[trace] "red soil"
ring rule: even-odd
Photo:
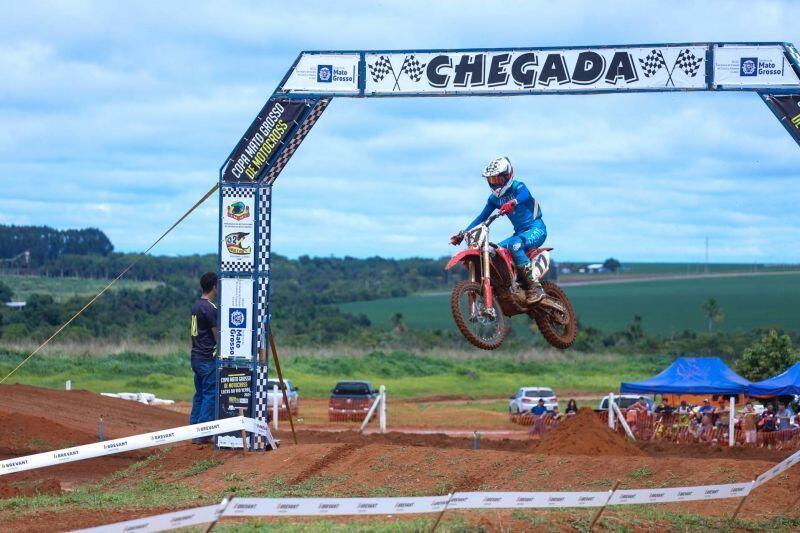
[[[87,432],[68,427],[40,416],[30,416],[0,412],[0,454],[7,455],[19,455],[35,453],[89,443],[97,440],[97,433],[92,435]]]
[[[624,436],[609,429],[607,425],[603,423],[591,409],[585,407],[580,409],[576,415],[567,417],[561,421],[559,427],[554,430],[548,431],[543,438],[534,449],[534,452],[549,455],[577,455],[600,456],[642,456],[647,455]]]
[[[240,454],[183,444],[159,449],[160,459],[113,482],[106,476],[157,450],[109,456],[0,477],[0,492],[4,497],[49,490],[58,491],[107,478],[102,490],[115,491],[148,478],[192,487],[209,496],[198,500],[195,505],[211,504],[214,492],[296,490],[305,495],[378,495],[441,494],[453,491],[487,490],[508,491],[578,490],[607,490],[618,479],[624,488],[661,487],[749,481],[790,453],[771,450],[729,450],[705,447],[675,447],[658,444],[635,445],[607,429],[593,414],[580,413],[540,441],[512,439],[499,440],[481,439],[478,450],[472,450],[472,439],[435,434],[406,434],[394,431],[384,435],[304,430],[297,433],[301,445],[295,446],[288,431],[278,432],[282,445],[276,452]],[[33,452],[31,441],[38,438],[53,447],[95,441],[97,416],[106,416],[109,437],[124,436],[186,424],[185,415],[123,400],[111,399],[80,391],[53,391],[20,386],[0,386],[0,445],[12,455]],[[98,511],[86,510],[17,510],[9,508],[0,511],[0,530],[33,531],[86,527],[174,510],[167,508],[131,508]],[[740,514],[746,519],[783,513],[783,506],[794,500],[800,477],[800,467],[776,478],[752,494]],[[730,514],[739,502],[735,500],[664,505],[664,510],[712,515]],[[482,521],[514,525],[511,510],[489,514],[476,512],[462,513],[476,527]],[[564,516],[566,528],[574,517],[588,516],[592,510],[573,510],[561,512],[540,511],[550,517]],[[624,509],[609,509],[607,514],[625,525]],[[197,473],[198,461],[214,458],[219,463]]]
[[[47,479],[39,480],[33,482],[12,484],[6,481],[0,480],[0,499],[24,496],[49,495],[57,495],[62,493],[61,485],[59,481],[48,477]]]
[[[104,437],[111,439],[188,424],[187,416],[171,411],[130,401],[102,396],[88,391],[76,390],[69,391],[48,389],[17,384],[0,386],[0,411],[30,417],[42,417],[72,429],[82,431],[92,436],[92,440],[96,440],[99,418],[104,417]]]

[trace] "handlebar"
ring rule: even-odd
[[[493,223],[496,219],[501,217],[502,216],[499,212],[489,216],[484,223],[487,227]]]
[[[487,228],[498,218],[502,216],[499,212],[489,216],[483,223]],[[458,244],[460,244],[463,238],[465,231],[462,230],[459,234]],[[454,242],[452,242],[453,245],[458,245]]]

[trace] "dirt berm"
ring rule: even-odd
[[[643,456],[647,455],[624,436],[612,430],[598,418],[596,414],[590,409],[585,407],[580,409],[576,415],[565,417],[560,423],[559,427],[546,433],[542,440],[534,447],[534,453],[549,455],[625,456]]]

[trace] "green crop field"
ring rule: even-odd
[[[346,379],[368,379],[375,385],[385,384],[394,397],[404,398],[437,395],[464,395],[472,397],[505,397],[523,383],[543,383],[561,390],[602,391],[616,390],[620,381],[645,379],[663,369],[671,359],[666,356],[642,356],[634,357],[606,354],[587,354],[571,353],[468,357],[457,355],[423,355],[405,352],[374,352],[363,355],[321,355],[285,350],[282,361],[283,373],[299,387],[304,398],[327,397],[336,381]],[[187,352],[159,355],[128,352],[106,356],[79,356],[64,354],[36,355],[5,383],[18,383],[60,389],[64,388],[66,380],[71,380],[73,388],[102,392],[151,392],[163,398],[189,401],[193,392],[192,372]],[[27,354],[23,352],[0,348],[0,377],[12,370]]]
[[[101,279],[92,279],[64,277],[25,276],[0,274],[0,281],[8,286],[13,290],[15,300],[26,300],[32,293],[47,294],[51,296],[57,301],[63,301],[75,296],[93,296],[108,284],[109,280]],[[120,280],[114,285],[114,289],[132,289],[143,290],[159,286],[160,282]]]
[[[686,330],[703,330],[707,328],[707,322],[701,310],[701,304],[710,298],[717,298],[726,317],[716,328],[724,331],[745,330],[757,327],[778,326],[789,329],[800,330],[800,313],[796,310],[800,299],[800,273],[767,274],[651,281],[630,281],[622,283],[602,283],[565,287],[582,324],[610,331],[623,329],[637,315],[642,316],[644,329],[665,334]],[[365,314],[375,324],[388,325],[395,313],[402,313],[405,325],[414,328],[454,328],[449,306],[449,294],[421,294],[408,297],[349,303],[340,306],[344,311]],[[521,330],[528,317],[516,317],[514,321],[516,330]]]

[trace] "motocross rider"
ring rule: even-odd
[[[509,248],[517,270],[517,276],[525,290],[527,304],[532,305],[540,301],[545,294],[537,275],[533,263],[526,253],[530,249],[540,247],[546,239],[547,232],[538,203],[532,196],[525,184],[514,179],[514,171],[508,157],[499,157],[489,162],[482,174],[487,181],[492,191],[483,210],[466,229],[451,237],[450,242],[457,246],[463,239],[465,232],[482,223],[498,208],[500,215],[507,214],[515,230],[513,235],[499,243],[499,246]]]

